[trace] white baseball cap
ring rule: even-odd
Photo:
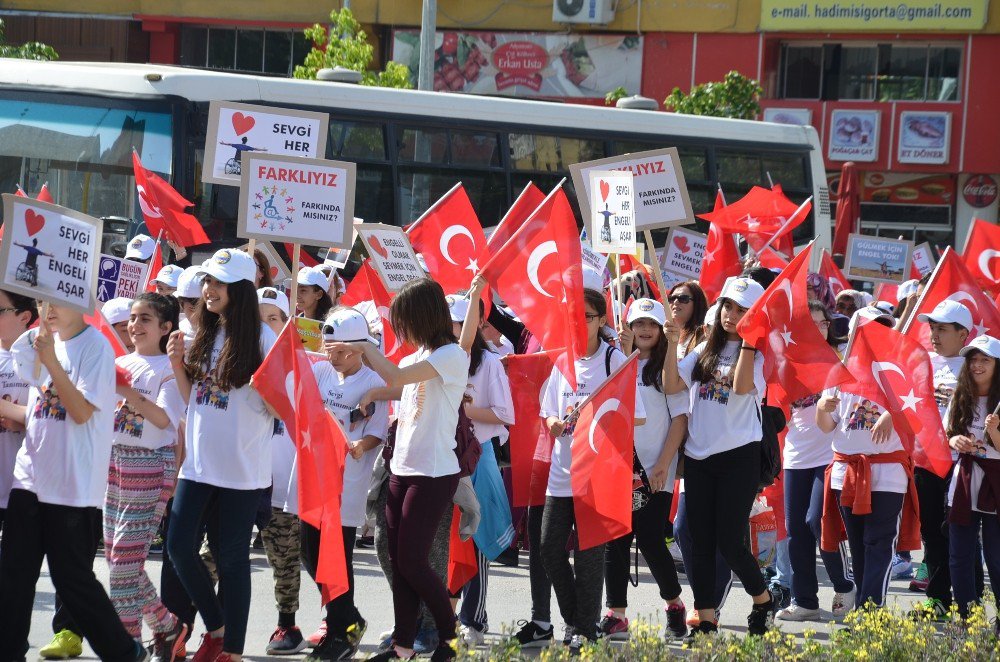
[[[445,297],[448,304],[450,314],[452,322],[464,322],[468,313],[470,302],[468,299],[457,295],[448,295]]]
[[[160,270],[152,281],[149,282],[154,283],[160,283],[169,287],[176,288],[181,274],[183,270],[182,268],[174,265],[165,265]]]
[[[257,272],[257,266],[252,256],[245,252],[237,249],[220,249],[198,270],[198,276],[210,276],[221,282],[229,284],[244,280],[254,283]]]
[[[910,279],[900,284],[897,289],[897,297],[899,301],[901,301],[906,298],[915,294],[919,287],[919,279]]]
[[[300,285],[312,285],[318,287],[325,292],[329,290],[330,284],[330,280],[322,270],[318,267],[310,267],[299,269],[296,282]]]
[[[890,302],[886,301],[879,300],[874,302],[872,306],[877,308],[882,311],[890,315],[892,315],[895,309],[895,308]]]
[[[972,315],[968,308],[960,302],[949,299],[944,299],[936,305],[934,309],[928,315],[927,313],[918,315],[918,320],[922,322],[951,323],[957,324],[968,330],[972,330],[974,326]]]
[[[891,328],[894,324],[894,318],[881,309],[874,306],[865,306],[857,310],[852,316],[849,323],[849,332],[853,332],[857,327],[866,323],[876,320],[884,320],[888,322]]]
[[[175,292],[173,293],[175,297],[194,298],[201,298],[201,276],[204,270],[202,266],[192,266],[185,269],[179,274]]]
[[[714,324],[718,315],[719,307],[719,303],[715,303],[711,306],[710,306],[705,315],[704,325],[709,326]]]
[[[286,317],[289,316],[289,301],[287,295],[283,292],[273,287],[265,287],[257,290],[258,303],[261,305],[265,304],[272,305],[278,308]]]
[[[332,311],[327,317],[322,326],[322,337],[325,342],[354,342],[367,341],[377,346],[379,342],[371,337],[367,320],[361,312],[349,307],[341,307]]]
[[[114,325],[129,319],[133,300],[126,297],[117,297],[109,300],[103,304],[101,311],[104,317],[107,319],[108,323]]]
[[[635,321],[639,319],[649,319],[655,321],[658,325],[663,325],[666,320],[665,311],[663,305],[655,300],[647,298],[641,298],[632,302],[628,310],[626,324],[630,325]]]
[[[129,243],[125,255],[126,259],[148,260],[153,254],[156,242],[152,237],[144,234],[137,234]]]
[[[979,351],[995,359],[1000,359],[1000,340],[987,335],[980,335],[974,339],[966,346],[961,349],[959,353],[962,357],[973,351]]]
[[[746,277],[738,277],[730,279],[726,282],[722,291],[719,296],[720,299],[725,298],[729,299],[744,308],[750,308],[764,293],[764,289],[758,282]]]
[[[594,290],[598,292],[602,292],[604,288],[604,276],[590,267],[584,266],[582,270],[584,288]]]

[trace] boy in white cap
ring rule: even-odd
[[[129,352],[135,351],[128,332],[128,323],[131,312],[131,308],[133,300],[126,297],[116,297],[105,302],[102,307],[101,311],[107,322],[111,325],[121,342],[123,347]]]
[[[946,620],[952,600],[952,588],[949,566],[949,541],[942,528],[945,522],[947,496],[952,475],[942,478],[924,468],[914,467],[914,477],[920,509],[920,527],[924,550],[924,564],[927,576],[926,599],[914,607],[914,613],[924,615],[936,620]],[[936,402],[943,420],[957,384],[958,376],[965,361],[960,354],[974,326],[972,315],[968,308],[957,301],[945,298],[929,313],[919,315],[916,320],[929,325],[931,340],[934,351],[930,353]],[[952,451],[953,461],[958,459],[957,452]],[[981,564],[977,563],[977,567],[981,575]]]
[[[179,279],[183,271],[181,267],[174,265],[165,265],[159,270],[154,279],[150,281],[156,288],[157,294],[168,295],[173,294],[177,288]]]
[[[185,268],[178,278],[177,287],[173,294],[177,298],[180,305],[181,313],[179,325],[179,330],[184,334],[185,342],[193,342],[197,326],[196,311],[198,302],[201,298],[201,278],[202,266],[198,265]]]
[[[124,258],[141,262],[148,262],[152,256],[153,252],[156,247],[156,241],[151,237],[145,234],[136,234],[129,243]]]

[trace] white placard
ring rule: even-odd
[[[670,230],[660,258],[661,270],[682,276],[687,280],[697,280],[701,277],[702,263],[707,243],[707,235],[679,227],[675,227]]]
[[[900,130],[898,144],[897,158],[900,163],[935,164],[946,164],[949,159],[951,124],[951,112],[902,111],[900,115]]]
[[[97,301],[103,303],[113,298],[122,297],[133,299],[142,292],[146,281],[147,264],[101,253],[98,263]],[[152,274],[151,278],[155,278],[157,274]]]
[[[395,293],[412,280],[424,277],[425,273],[417,260],[415,253],[404,230],[399,227],[380,224],[360,224],[355,227],[367,250],[373,266],[381,278],[388,291]]]
[[[598,273],[603,275],[607,269],[608,261],[608,256],[598,252],[586,241],[581,241],[581,253],[584,266],[588,266]]]
[[[591,236],[595,250],[607,254],[635,253],[636,248],[636,232],[635,227],[633,174],[627,171],[606,171],[592,170],[587,173],[590,180],[591,205]]]
[[[320,158],[325,155],[329,118],[327,114],[289,109],[236,103],[225,101],[212,101],[210,105],[202,177],[202,182],[240,186],[241,173],[248,154],[265,152],[271,155],[284,155],[311,158]]]
[[[934,256],[934,252],[929,243],[925,242],[914,247],[912,255],[912,264],[920,273],[921,277],[927,275],[933,271],[937,261]]]
[[[352,229],[352,237],[351,246],[346,248],[329,248],[324,260],[324,264],[334,267],[336,269],[342,269],[348,262],[358,235],[356,229]],[[363,219],[354,218],[354,226],[363,223]]]
[[[570,170],[584,220],[591,217],[590,202],[591,196],[589,172],[593,170],[623,170],[631,172],[634,177],[634,188],[635,224],[636,230],[645,230],[693,222],[694,218],[682,169],[676,147],[607,158],[571,165]]]
[[[4,193],[4,230],[0,251],[0,264],[5,265],[0,280],[0,287],[6,290],[77,310],[85,314],[91,314],[95,307],[97,284],[97,271],[102,224],[101,220],[57,205],[11,194]]]
[[[238,236],[271,241],[275,240],[317,246],[351,247],[355,191],[356,167],[354,163],[305,158],[252,154],[244,160],[239,207]]]
[[[839,109],[832,111],[829,130],[828,159],[837,161],[875,162],[878,157],[880,110],[855,110]]]

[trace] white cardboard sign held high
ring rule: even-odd
[[[371,263],[382,280],[388,291],[395,293],[412,280],[424,277],[425,273],[419,262],[404,230],[400,227],[371,223],[365,223],[354,226],[369,254]]]
[[[636,251],[633,175],[627,171],[611,171],[591,170],[588,174],[590,181],[591,237],[595,251],[607,254],[630,254]]]

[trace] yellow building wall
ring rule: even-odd
[[[574,30],[591,30],[659,32],[757,32],[760,22],[762,0],[619,0],[615,20],[607,26],[575,25]],[[301,23],[324,22],[328,17],[329,9],[341,7],[340,0],[210,0],[87,0],[86,14],[130,16],[174,17],[178,18]],[[438,0],[438,27],[447,28],[540,31],[562,30],[566,27],[552,22],[552,0]],[[362,23],[401,26],[415,26],[420,24],[421,0],[351,0],[351,8]],[[79,13],[81,3],[64,0],[4,0],[1,7],[7,10]],[[1000,0],[982,0],[989,3],[986,24],[981,33],[1000,33]]]

